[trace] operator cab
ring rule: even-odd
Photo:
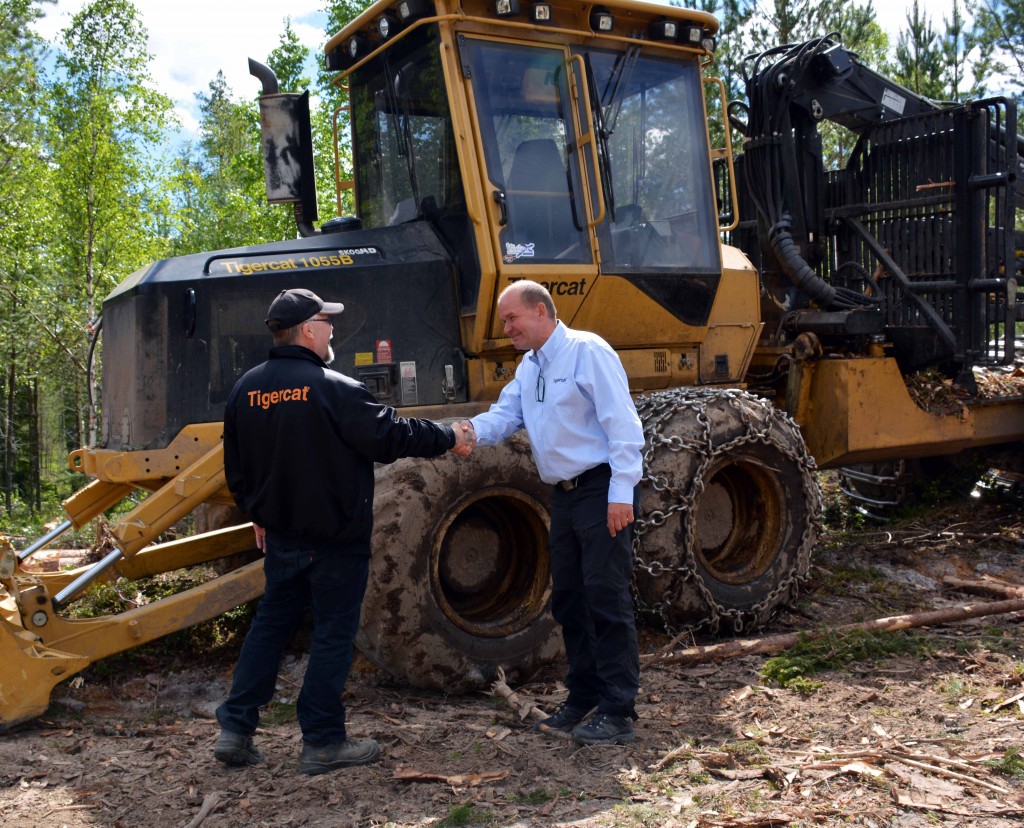
[[[505,276],[550,281],[559,273],[592,282],[602,274],[616,274],[645,288],[652,282],[701,275],[707,284],[722,272],[699,51],[686,52],[654,42],[560,37],[565,43],[525,40],[520,29],[503,30],[470,17],[477,25],[457,26],[455,58],[448,62],[441,24],[423,20],[390,44],[373,44],[349,73],[356,211],[365,229],[426,220],[435,226],[455,258],[462,310],[475,309],[482,268]],[[341,49],[358,38],[350,28],[333,41]],[[580,304],[583,295],[559,300],[564,312]]]

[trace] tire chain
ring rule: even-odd
[[[657,491],[668,491],[676,501],[668,510],[657,510],[637,516],[634,526],[633,552],[635,569],[642,569],[653,577],[674,573],[693,582],[708,611],[705,617],[686,629],[694,630],[705,625],[713,635],[720,630],[723,620],[729,621],[733,634],[740,634],[749,626],[759,626],[769,619],[781,595],[787,594],[786,602],[794,599],[809,570],[811,553],[821,531],[822,498],[814,474],[816,466],[806,449],[798,427],[789,416],[762,398],[738,389],[702,389],[686,388],[640,396],[635,403],[647,438],[643,454],[644,474],[642,481]],[[693,506],[705,486],[704,474],[716,456],[727,453],[742,444],[757,442],[771,445],[795,463],[804,478],[804,496],[808,516],[797,555],[797,564],[763,600],[746,611],[727,607],[716,600],[697,570],[693,542]],[[681,565],[671,566],[657,560],[647,562],[643,556],[643,536],[650,527],[662,525],[677,512],[683,513],[684,536],[689,539]],[[672,452],[691,451],[699,458],[685,492],[665,478],[648,473],[651,458],[662,448]],[[706,412],[708,403],[723,399],[736,410],[746,432],[718,446],[714,446],[711,424]],[[675,435],[666,437],[660,431],[679,408],[691,408],[700,429],[698,439],[687,440]],[[634,583],[633,591],[639,612],[657,615],[668,633],[674,637],[678,634],[666,616],[666,610],[672,606],[667,586],[662,602],[646,606]],[[752,420],[740,400],[752,402],[767,414],[762,425]],[[771,436],[772,425],[791,433],[798,450]]]

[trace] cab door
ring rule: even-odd
[[[554,296],[561,317],[571,319],[599,273],[594,228],[602,213],[591,167],[595,158],[586,107],[579,104],[583,90],[580,72],[565,48],[465,37],[459,43],[464,75],[471,88],[485,168],[485,181],[495,208],[490,211],[490,229],[500,289],[519,277],[543,282]]]

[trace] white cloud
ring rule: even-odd
[[[260,88],[259,81],[249,75],[247,61],[250,57],[265,63],[270,52],[279,45],[285,17],[290,17],[293,30],[302,42],[311,49],[316,60],[320,60],[320,51],[327,38],[321,0],[291,0],[287,3],[273,3],[259,0],[133,0],[149,35],[149,50],[153,57],[150,68],[155,88],[172,99],[185,135],[194,134],[198,123],[197,93],[206,93],[219,69],[223,72],[228,85],[236,97],[254,97]],[[57,4],[43,4],[46,15],[37,26],[38,33],[52,43],[59,41],[61,31],[70,25],[73,16],[85,6],[85,0],[58,0]]]

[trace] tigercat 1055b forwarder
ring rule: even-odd
[[[1013,363],[1018,319],[1022,152],[1013,100],[1001,98],[941,109],[870,71],[834,37],[776,50],[748,61],[748,102],[729,105],[712,69],[718,22],[705,12],[635,2],[392,0],[375,4],[327,43],[326,61],[349,90],[355,214],[317,223],[307,95],[281,93],[266,66],[250,64],[263,86],[261,109],[268,198],[294,208],[300,238],[158,261],[128,277],[103,302],[102,440],[72,453],[69,464],[93,481],[66,502],[67,521],[31,546],[2,557],[0,723],[10,725],[44,712],[52,688],[93,661],[209,618],[262,593],[262,567],[258,560],[180,594],[107,617],[71,620],[64,611],[96,579],[139,578],[251,549],[248,523],[159,544],[160,535],[199,506],[232,503],[224,483],[220,427],[225,398],[240,374],[264,359],[270,341],[261,320],[273,295],[297,285],[346,304],[335,330],[336,365],[406,415],[460,419],[484,410],[513,375],[519,358],[496,316],[496,296],[518,278],[547,285],[566,324],[601,334],[621,355],[647,434],[634,578],[639,611],[672,629],[695,624],[732,633],[760,624],[795,596],[818,536],[821,501],[814,470],[943,455],[989,446],[1020,455],[1024,410],[1021,396],[990,397],[977,390],[977,373]],[[373,563],[357,646],[366,656],[403,682],[455,692],[486,683],[499,667],[522,677],[560,654],[560,641],[548,608],[548,489],[536,476],[525,436],[471,457],[403,461],[378,469]],[[84,525],[133,493],[146,496],[110,526],[117,547],[99,562],[73,572],[32,573],[29,559],[65,529]],[[908,394],[908,374],[939,370],[964,390],[956,417],[926,411]],[[842,170],[825,172],[818,126],[826,119],[848,129],[857,142]],[[725,112],[743,146],[713,151],[708,117]]]

